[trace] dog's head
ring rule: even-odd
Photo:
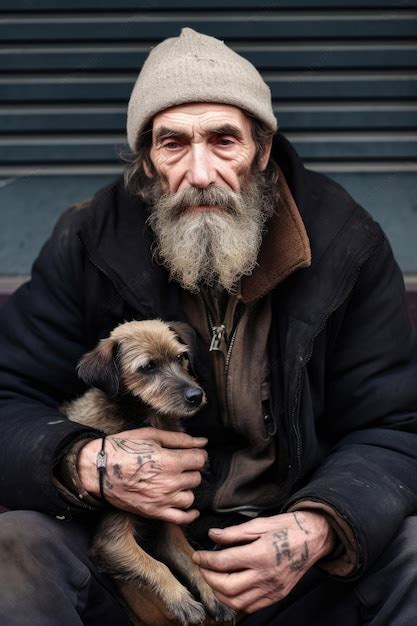
[[[174,323],[170,324],[157,320],[127,322],[116,327],[108,338],[101,340],[96,348],[82,357],[78,367],[78,374],[87,385],[99,388],[111,398],[133,396],[158,413],[169,417],[180,418],[194,415],[206,402],[204,392],[194,378],[190,364],[191,355],[190,346],[193,330],[186,324]]]

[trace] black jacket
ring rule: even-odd
[[[272,295],[273,320],[269,341],[273,410],[277,428],[282,511],[303,499],[329,504],[353,529],[360,551],[359,575],[378,555],[393,536],[404,517],[415,512],[417,484],[417,345],[407,308],[402,277],[386,239],[378,225],[339,185],[322,175],[305,169],[290,143],[280,133],[275,140],[275,154],[304,221],[312,249],[312,266],[295,272],[276,287]],[[9,299],[0,312],[0,416],[2,444],[0,459],[0,502],[11,508],[29,508],[65,517],[83,511],[63,498],[51,479],[54,465],[76,440],[91,435],[91,430],[63,419],[57,407],[84,390],[74,371],[80,356],[122,320],[160,317],[168,320],[183,319],[179,286],[169,281],[165,270],[151,261],[151,235],[145,224],[145,211],[124,190],[121,180],[97,193],[89,207],[66,211],[34,264],[32,278]],[[221,428],[212,402],[210,419],[194,421],[190,426],[192,434],[207,434],[212,445],[218,481],[227,459],[220,445]],[[196,368],[210,392],[209,372],[203,361]]]

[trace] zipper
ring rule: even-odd
[[[227,424],[229,420],[228,385],[227,382],[228,374],[231,357],[237,334],[239,321],[241,317],[241,311],[239,314],[239,303],[236,308],[233,325],[233,330],[229,342],[227,342],[226,332],[226,328],[225,324],[216,325],[210,312],[207,305],[205,304],[206,313],[210,331],[212,335],[209,351],[210,352],[216,351],[223,352],[220,346],[223,339],[226,346],[226,352],[225,356],[223,380],[224,382],[224,395],[225,409]]]
[[[233,346],[236,333],[236,328],[234,331],[231,340],[228,345],[226,337],[226,328],[225,324],[216,325],[210,312],[207,306],[206,307],[207,318],[212,335],[209,352],[219,352],[223,354],[224,362],[224,372],[219,372],[219,376],[222,376],[224,384],[224,406],[226,423],[228,423],[229,411],[227,393],[227,378],[228,364],[230,360],[231,352]],[[224,354],[224,349],[221,348],[221,343],[223,339],[226,347],[226,354]]]
[[[326,315],[318,329],[313,336],[307,349],[302,358],[303,366],[298,373],[297,384],[291,414],[291,425],[296,441],[296,461],[297,465],[296,474],[289,488],[291,490],[301,476],[302,439],[296,416],[299,405],[300,395],[306,367],[310,360],[312,355],[315,341],[325,327],[329,317],[335,313],[345,302],[351,294],[358,279],[361,270],[363,266],[381,244],[379,244],[369,250],[357,267],[350,282],[342,297],[332,308]]]
[[[231,355],[236,338],[238,325],[236,322],[235,328],[231,337],[229,345],[226,356],[225,365],[226,388],[226,393],[227,391],[227,378]]]
[[[221,351],[220,346],[223,335],[225,331],[225,326],[226,325],[222,324],[218,326],[213,325],[212,321],[210,321],[211,317],[208,312],[209,321],[211,328],[212,336],[210,345],[209,352],[216,351]]]

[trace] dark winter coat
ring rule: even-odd
[[[277,427],[281,511],[302,500],[327,504],[353,529],[360,553],[359,574],[378,556],[395,533],[404,517],[415,512],[417,485],[417,342],[408,314],[402,276],[380,227],[339,185],[322,175],[305,169],[289,142],[280,134],[275,141],[275,158],[281,167],[304,222],[312,252],[311,267],[296,270],[272,291],[272,324],[269,339],[273,416]],[[52,482],[53,467],[77,440],[92,435],[89,429],[63,419],[57,406],[83,391],[74,369],[82,354],[123,320],[160,317],[168,320],[183,319],[179,286],[169,281],[165,270],[151,262],[151,235],[145,223],[145,211],[124,190],[120,180],[99,192],[88,207],[65,212],[34,265],[32,280],[20,288],[0,311],[0,425],[2,442],[0,460],[0,501],[10,508],[30,508],[66,518],[82,510],[63,498]],[[215,478],[220,480],[229,459],[224,450],[222,430],[212,401],[205,418],[190,423],[191,434],[206,434],[210,440]],[[212,394],[209,372],[203,358],[197,364],[198,376]]]

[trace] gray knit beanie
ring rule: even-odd
[[[245,110],[260,120],[269,129],[274,133],[277,129],[277,121],[273,113],[270,89],[254,66],[216,38],[199,33],[189,28],[183,28],[179,37],[170,38],[163,41],[151,51],[144,64],[133,89],[128,106],[127,125],[127,135],[130,148],[134,151],[137,138],[147,124],[157,113],[172,106],[194,102],[213,102],[233,105]]]

